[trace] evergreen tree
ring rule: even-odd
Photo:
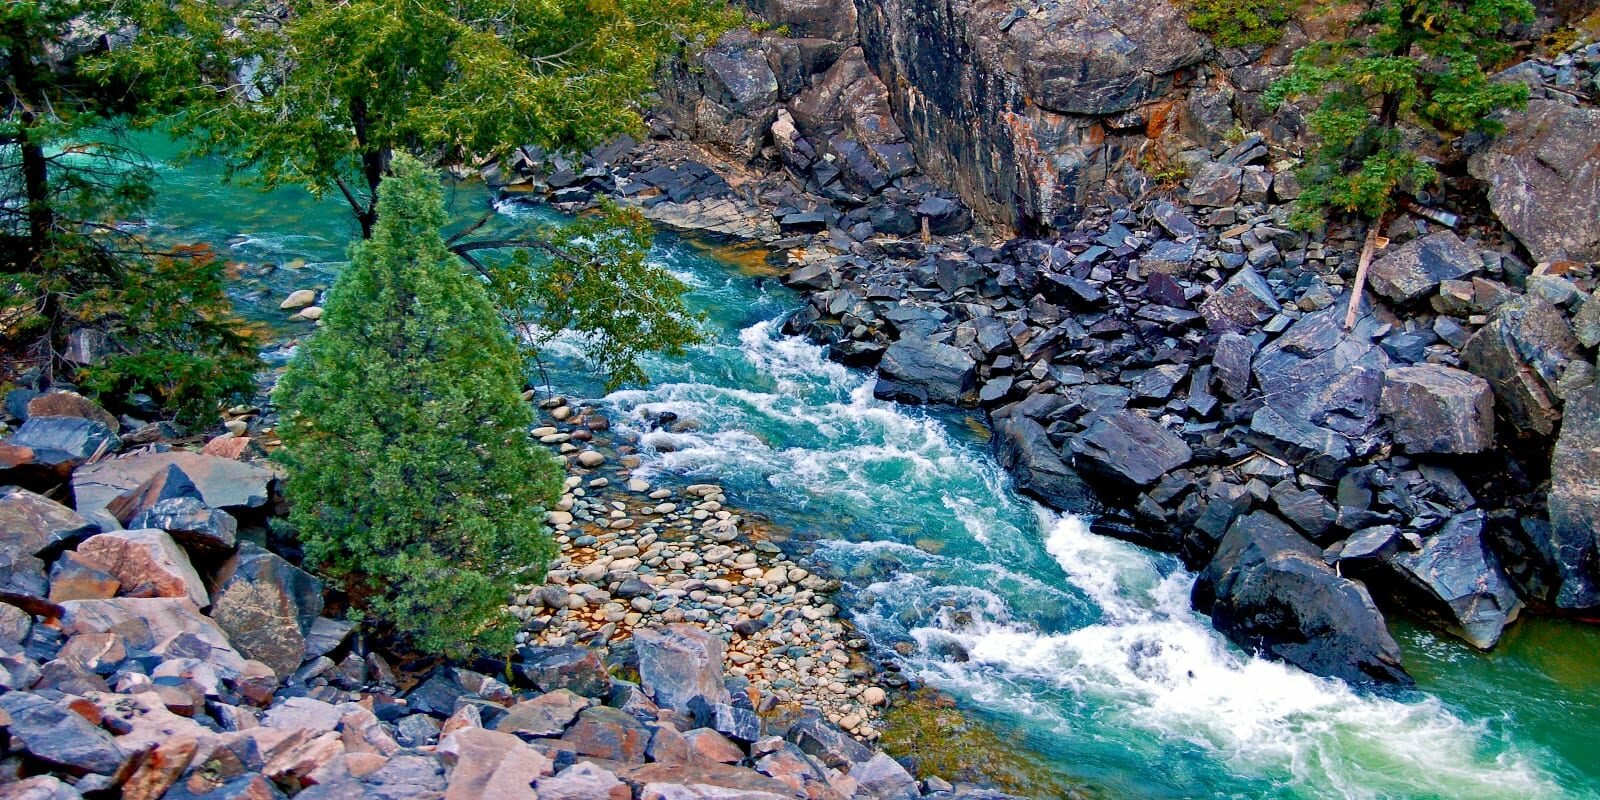
[[[319,195],[332,193],[346,200],[364,238],[372,237],[381,208],[380,191],[395,153],[409,153],[436,165],[506,157],[523,145],[576,153],[641,127],[638,110],[663,59],[678,49],[709,41],[739,19],[724,0],[455,0],[446,3],[411,0],[143,0],[127,9],[143,34],[108,63],[105,77],[138,86],[157,106],[177,113],[156,117],[192,142],[195,153],[219,156],[233,175],[270,187],[296,183]],[[509,319],[570,326],[583,337],[588,355],[613,383],[642,379],[636,357],[647,351],[679,352],[700,337],[683,299],[687,286],[643,261],[652,230],[643,218],[612,207],[602,214],[599,241],[546,231],[537,237],[466,241],[493,213],[448,241],[449,247],[492,280],[496,301]],[[573,304],[593,299],[613,314],[574,313]],[[523,252],[511,263],[482,251],[508,249]]]
[[[7,77],[0,85],[0,283],[6,315],[0,342],[19,362],[35,362],[46,378],[67,377],[99,392],[145,391],[190,420],[213,419],[220,404],[250,395],[257,361],[255,348],[223,291],[222,266],[203,248],[164,249],[124,230],[119,223],[136,218],[151,195],[151,172],[139,154],[118,143],[111,130],[130,114],[146,113],[125,86],[103,71],[114,39],[128,40],[120,10],[133,0],[9,0],[0,7],[0,63]],[[67,361],[63,355],[72,332],[81,329],[108,343],[108,351],[86,366]]]
[[[532,410],[520,395],[522,360],[483,287],[448,249],[438,230],[445,221],[440,189],[425,166],[401,154],[382,198],[372,238],[353,247],[351,261],[328,294],[322,328],[304,344],[274,394],[283,414],[281,458],[289,470],[290,517],[312,565],[345,583],[355,601],[425,650],[458,654],[476,647],[507,650],[515,625],[505,606],[514,583],[539,581],[555,551],[543,528],[544,510],[560,495],[562,471],[550,455],[531,441]]]
[[[1312,143],[1297,174],[1303,188],[1295,220],[1302,228],[1316,227],[1330,213],[1353,214],[1378,222],[1394,210],[1401,196],[1425,186],[1435,178],[1435,169],[1418,151],[1429,140],[1442,145],[1469,131],[1494,132],[1500,127],[1492,115],[1499,109],[1520,106],[1527,98],[1526,85],[1490,82],[1488,73],[1515,52],[1507,42],[1510,25],[1533,20],[1533,10],[1527,0],[1371,0],[1346,36],[1310,43],[1295,54],[1292,70],[1269,90],[1266,101],[1272,109],[1289,100],[1310,100],[1316,104],[1305,120]]]

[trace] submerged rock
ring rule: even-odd
[[[1358,683],[1412,683],[1402,667],[1399,647],[1387,631],[1383,617],[1363,584],[1342,577],[1324,562],[1322,552],[1269,512],[1257,512],[1238,518],[1228,530],[1210,564],[1199,575],[1191,592],[1195,609],[1209,615],[1214,626],[1240,647],[1288,662],[1312,673]]]

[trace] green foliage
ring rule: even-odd
[[[484,287],[470,276],[438,232],[445,219],[439,188],[426,167],[402,155],[383,197],[374,237],[353,247],[351,262],[328,293],[323,329],[310,338],[283,377],[274,396],[283,414],[281,458],[289,470],[290,519],[313,565],[345,583],[357,603],[426,650],[459,655],[477,646],[502,651],[511,646],[514,623],[505,606],[513,584],[539,581],[555,548],[543,529],[544,510],[559,497],[562,472],[549,454],[529,440],[533,411],[520,397],[521,360]]]
[[[204,247],[124,263],[120,281],[79,295],[73,300],[76,315],[97,321],[97,327],[107,332],[117,349],[102,362],[81,368],[79,377],[85,387],[98,394],[146,392],[188,424],[213,422],[220,406],[250,398],[255,389],[253,374],[258,365],[257,344],[234,315],[225,291],[222,267]]]
[[[1188,24],[1194,30],[1208,35],[1218,44],[1229,47],[1274,44],[1281,38],[1283,26],[1290,20],[1292,7],[1287,0],[1189,0]]]
[[[6,344],[31,355],[52,376],[67,364],[60,356],[67,335],[77,328],[105,333],[113,354],[71,376],[96,392],[147,391],[189,422],[214,415],[219,405],[249,392],[257,358],[224,293],[220,267],[204,252],[162,253],[117,225],[136,216],[150,197],[152,173],[141,157],[109,135],[123,116],[133,110],[127,88],[107,79],[98,68],[103,41],[93,33],[118,29],[121,9],[135,4],[110,0],[17,0],[0,7],[0,62],[8,66],[4,109],[0,111],[0,240],[0,264],[8,311],[22,309],[19,323],[5,331]]]
[[[604,202],[598,214],[582,217],[570,224],[541,231],[536,256],[523,249],[513,258],[473,263],[481,269],[493,297],[512,329],[525,332],[527,344],[533,354],[565,329],[578,333],[588,360],[608,378],[608,389],[647,379],[638,362],[642,355],[653,350],[681,356],[685,346],[700,340],[699,318],[684,302],[688,288],[670,272],[645,260],[653,237],[653,228],[638,210]]]
[[[147,9],[138,21],[150,33],[106,63],[107,75],[132,80],[178,114],[167,121],[196,142],[198,151],[222,156],[234,173],[267,185],[300,184],[319,194],[337,190],[351,203],[369,236],[381,174],[393,152],[408,152],[440,163],[503,156],[528,143],[554,151],[583,149],[640,126],[637,109],[663,56],[683,43],[704,42],[738,20],[722,0],[461,0],[445,3],[390,0],[243,0],[237,3],[173,0]],[[228,65],[253,64],[236,76]]]
[[[1520,107],[1527,100],[1527,87],[1517,83],[1491,83],[1488,72],[1515,52],[1504,40],[1509,25],[1533,20],[1533,9],[1526,0],[1374,0],[1347,37],[1312,43],[1296,53],[1291,71],[1271,87],[1265,99],[1271,109],[1293,99],[1316,102],[1306,121],[1313,143],[1297,175],[1304,188],[1294,222],[1308,228],[1321,223],[1328,212],[1351,213],[1378,220],[1394,208],[1399,194],[1416,190],[1434,179],[1436,170],[1419,155],[1417,141],[1427,136],[1447,140],[1470,131],[1497,132],[1501,126],[1492,116],[1499,109]]]

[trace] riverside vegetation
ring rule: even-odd
[[[1006,662],[981,642],[1012,623],[970,597],[896,615],[915,635],[881,639],[883,581],[851,587],[813,553],[782,548],[713,481],[677,487],[633,476],[674,439],[614,431],[603,402],[544,401],[531,389],[550,352],[575,349],[607,390],[642,381],[655,354],[686,358],[705,335],[683,280],[647,258],[654,222],[764,241],[806,303],[784,323],[850,366],[876,368],[879,399],[982,409],[1015,486],[1051,509],[1093,518],[1094,531],[1174,553],[1198,573],[1187,598],[1238,647],[1356,685],[1412,683],[1384,615],[1409,614],[1487,650],[1524,614],[1592,617],[1597,595],[1594,495],[1600,183],[1581,155],[1600,127],[1600,46],[1582,37],[1584,4],[1539,14],[1520,0],[1343,3],[1325,20],[1274,3],[913,4],[816,0],[751,4],[757,25],[717,1],[463,4],[33,0],[0,11],[0,50],[10,72],[2,147],[7,413],[19,428],[0,445],[4,636],[0,640],[6,796],[124,796],[921,797],[1073,796],[1074,788],[929,694],[885,692]],[[155,199],[155,173],[120,134],[126,124],[180,133],[193,159],[217,159],[231,178],[272,189],[292,184],[344,203],[359,241],[331,290],[294,292],[282,306],[313,329],[280,378],[256,357],[270,334],[239,319],[226,294],[238,271],[206,247],[173,244],[133,224]],[[473,222],[445,218],[437,170],[473,171],[503,194]],[[584,216],[569,224],[490,235],[498,213],[530,197]],[[698,423],[639,407],[630,423],[685,437]],[[1138,671],[1189,649],[1153,640],[1126,654]],[[1560,52],[1536,54],[1527,42],[1554,31]]]

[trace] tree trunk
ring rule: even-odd
[[[26,255],[22,267],[28,271],[38,271],[41,267],[40,260],[48,247],[55,223],[53,210],[50,204],[48,172],[48,165],[42,143],[33,137],[37,130],[31,126],[33,114],[24,114],[25,124],[19,136],[19,146],[22,162],[24,193],[27,204],[28,236]]]
[[[363,240],[370,240],[377,220],[379,188],[391,156],[387,148],[377,147],[370,142],[368,131],[368,112],[364,99],[356,97],[351,106],[352,122],[361,156],[362,172],[368,191],[366,207],[357,211]]]
[[[1369,268],[1374,257],[1385,220],[1384,216],[1372,221],[1359,259],[1357,271],[1352,288],[1344,324],[1345,332],[1352,330],[1357,319],[1367,280]]]

